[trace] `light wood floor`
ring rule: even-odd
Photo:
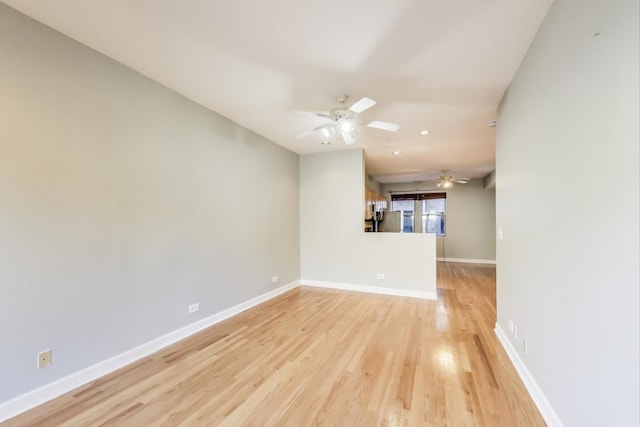
[[[6,422],[1,426],[201,426],[315,426],[545,426],[543,421],[494,335],[495,313],[495,267],[465,264],[438,263],[438,302],[304,287],[296,289],[55,400]]]

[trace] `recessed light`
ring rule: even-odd
[[[392,155],[396,156],[401,154],[401,152],[399,151],[395,151],[391,153],[393,154]]]
[[[424,129],[419,132],[419,135],[429,135],[431,132],[428,130]]]
[[[325,140],[320,143],[323,145],[327,145],[331,144],[331,142],[326,140]]]

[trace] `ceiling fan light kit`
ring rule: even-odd
[[[320,131],[325,138],[330,138],[336,141],[340,141],[348,145],[356,143],[357,129],[358,122],[356,116],[375,105],[376,101],[370,98],[364,97],[357,101],[349,107],[345,108],[348,95],[337,97],[340,106],[329,111],[329,114],[321,113],[314,113],[316,116],[331,120],[331,122],[317,127],[309,131],[303,132],[297,135],[297,138],[303,138]],[[396,132],[399,128],[398,124],[380,121],[370,121],[366,126],[372,128],[388,131]]]

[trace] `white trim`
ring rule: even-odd
[[[435,260],[440,261],[451,262],[466,263],[485,264],[489,264],[496,265],[496,260],[471,259],[457,258],[445,258],[439,257]]]
[[[335,289],[378,294],[387,295],[409,297],[432,300],[437,300],[437,296],[436,292],[432,292],[413,290],[390,288],[378,287],[365,285],[361,285],[322,281],[302,279],[300,282],[302,286],[308,285],[309,286]]]
[[[202,319],[103,361],[9,400],[4,402],[0,403],[0,422],[16,416],[26,411],[110,373],[207,328],[239,313],[271,299],[300,285],[300,281],[294,281],[244,302]]]
[[[563,427],[562,422],[531,374],[501,327],[499,323],[496,323],[494,331],[512,363],[518,373],[530,395],[540,412],[545,421],[549,427]]]

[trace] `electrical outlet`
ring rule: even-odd
[[[509,320],[508,325],[509,325],[509,329],[513,336],[514,332],[514,325],[513,321]]]
[[[383,273],[379,273],[376,275],[377,279],[381,279],[381,280],[385,278],[385,275]]]
[[[188,307],[188,313],[193,313],[199,311],[199,303],[193,303],[195,304],[190,304]]]
[[[524,339],[522,341],[522,349],[524,354],[527,354],[527,349],[528,351],[527,345],[527,341],[528,340]]]
[[[51,350],[49,349],[38,353],[37,358],[37,369],[41,369],[47,366],[51,365],[52,361],[51,360]]]
[[[503,229],[502,227],[498,227],[497,230],[497,239],[499,240],[503,240]]]
[[[518,333],[517,325],[515,325],[514,323],[513,330],[513,335],[516,339],[518,335]]]
[[[278,277],[279,276],[275,275],[273,276],[272,277],[272,283],[277,283],[278,281]]]

